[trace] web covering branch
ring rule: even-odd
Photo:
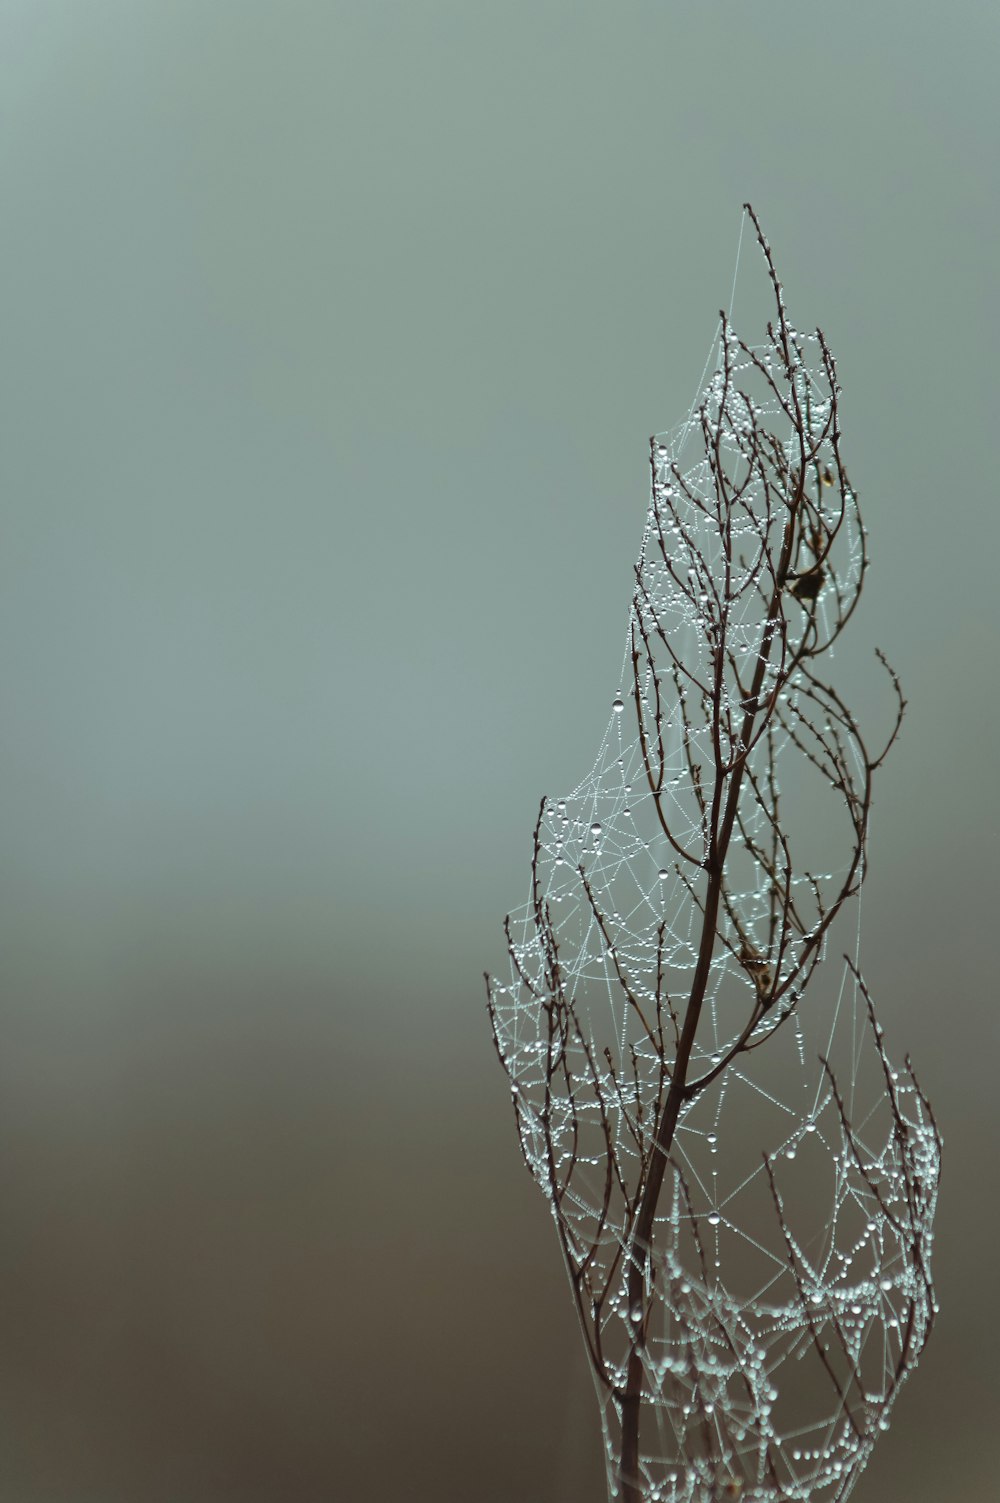
[[[768,242],[748,204],[776,310],[761,344],[746,344],[722,313],[717,365],[686,425],[650,440],[651,496],[635,578],[622,679],[594,770],[570,796],[542,801],[533,837],[530,901],[505,921],[510,977],[486,982],[495,1046],[508,1079],[523,1158],[550,1205],[601,1406],[610,1496],[628,1503],[698,1503],[738,1497],[760,1503],[846,1498],[928,1336],[936,1309],[929,1264],[942,1140],[911,1065],[892,1066],[858,962],[857,920],[842,967],[828,959],[858,909],[875,776],[898,733],[905,706],[897,677],[880,652],[894,708],[883,741],[872,747],[831,676],[835,644],[857,607],[867,563],[864,527],[842,455],[837,368],[822,331],[803,336],[790,322]]]

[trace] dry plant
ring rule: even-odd
[[[487,982],[489,1012],[527,1166],[549,1201],[600,1402],[610,1495],[627,1503],[844,1499],[856,1480],[934,1321],[929,1249],[940,1164],[940,1134],[910,1065],[892,1066],[858,963],[857,916],[875,776],[898,733],[905,706],[897,677],[881,653],[894,705],[886,732],[873,748],[831,676],[834,647],[856,609],[867,564],[865,534],[843,457],[837,368],[822,331],[805,337],[790,322],[768,243],[749,204],[775,307],[761,345],[747,345],[722,314],[717,365],[686,425],[651,441],[652,494],[635,581],[622,681],[594,771],[567,799],[543,800],[534,833],[530,902],[505,922],[511,977]],[[848,919],[845,964],[824,965]]]

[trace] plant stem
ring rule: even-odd
[[[757,709],[747,710],[741,732],[743,751],[729,772],[717,766],[709,852],[705,864],[708,876],[699,952],[669,1088],[655,1132],[654,1145],[633,1232],[628,1281],[627,1310],[635,1332],[627,1364],[625,1390],[620,1402],[621,1434],[619,1478],[623,1503],[643,1503],[639,1470],[639,1443],[645,1319],[645,1277],[652,1246],[655,1218],[667,1162],[686,1092],[688,1068],[704,1001],[716,937],[726,858],[737,810],[743,775]],[[752,706],[758,705],[776,632],[773,626],[790,560],[798,506],[802,493],[801,479],[785,535],[750,697]],[[731,778],[720,823],[719,817],[722,789],[726,776]]]

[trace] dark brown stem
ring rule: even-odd
[[[625,1387],[620,1403],[622,1428],[620,1474],[623,1503],[642,1503],[638,1463],[642,1391],[642,1343],[646,1317],[645,1280],[653,1242],[653,1229],[667,1163],[682,1106],[685,1102],[688,1069],[700,1019],[718,930],[719,909],[727,855],[738,808],[746,751],[732,768],[721,824],[713,836],[706,865],[708,880],[697,961],[667,1096],[654,1135],[654,1149],[634,1226],[628,1280],[628,1314],[636,1330],[628,1360]],[[751,709],[746,712],[740,737],[744,749],[751,744],[755,716],[775,637],[780,585],[788,570],[794,529],[787,527],[763,639],[750,692]],[[726,774],[718,775],[712,809],[717,821]]]

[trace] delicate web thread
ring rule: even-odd
[[[860,905],[849,963],[819,968],[806,1005],[790,1004],[764,1017],[750,1041],[767,1047],[737,1057],[716,1083],[682,1110],[661,1203],[645,1293],[652,1309],[643,1332],[642,1486],[649,1503],[693,1503],[734,1496],[760,1503],[846,1498],[887,1419],[900,1382],[916,1361],[934,1316],[929,1259],[941,1153],[938,1131],[912,1071],[892,1068],[860,972]],[[629,1220],[624,1208],[648,1144],[664,1083],[657,1039],[673,1040],[696,962],[698,909],[692,898],[692,876],[659,827],[640,735],[629,732],[637,603],[633,603],[620,684],[594,767],[569,796],[545,801],[538,823],[533,899],[508,919],[511,978],[491,985],[491,1011],[498,1053],[508,1073],[524,1156],[558,1223],[575,1293],[600,1291],[600,1306],[579,1305],[602,1407],[610,1492],[617,1493],[619,1395],[637,1339],[627,1301]],[[653,547],[676,513],[660,504],[682,476],[693,494],[705,494],[713,483],[705,453],[691,452],[696,402],[684,423],[654,442],[652,491],[638,567],[640,589],[680,660],[705,668],[705,633],[697,598],[677,588]],[[748,956],[766,953],[771,899],[759,867],[749,863],[733,895],[741,931],[723,920],[691,1064],[692,1078],[712,1070],[732,1043],[761,970]],[[675,841],[699,858],[703,821],[691,787],[691,759],[707,755],[693,728],[674,714],[663,722],[663,792]],[[682,514],[691,547],[717,569],[721,543],[708,514],[692,506]],[[849,519],[842,536],[841,579],[857,581],[863,565],[862,530]],[[751,607],[731,628],[749,663],[760,650],[762,623]],[[805,910],[817,884],[837,877],[832,870],[794,876],[791,895]],[[804,364],[799,376],[820,424],[826,411],[822,382]],[[777,765],[797,723],[794,691],[777,734]],[[752,805],[745,815],[750,840],[766,839],[766,811]],[[702,411],[718,422],[719,372],[702,393]],[[553,1039],[552,988],[573,1002]],[[818,630],[828,626],[822,597],[815,608]],[[642,687],[644,714],[655,688],[646,677]],[[749,513],[741,522],[751,546],[755,524]]]

